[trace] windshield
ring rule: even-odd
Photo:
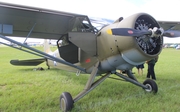
[[[73,26],[72,25],[72,30],[70,31],[84,32],[95,32],[94,29],[94,28],[91,24],[87,16],[78,16],[73,19],[75,20],[72,20]]]
[[[109,19],[99,18],[90,18],[90,19],[86,16],[77,16],[77,18],[76,16],[72,22],[73,22],[72,30],[71,31],[86,32],[92,32],[96,33],[103,27],[113,23],[114,21]]]
[[[95,28],[99,30],[103,27],[113,23],[115,21],[113,20],[103,18],[99,18],[91,17],[90,19],[91,23]]]

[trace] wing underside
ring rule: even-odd
[[[78,31],[78,28],[82,28],[83,27],[82,22],[84,21],[88,21],[86,22],[90,23],[89,27],[92,27],[88,17],[84,15],[82,15],[70,13],[63,12],[50,10],[23,6],[11,4],[1,3],[0,1],[0,34],[2,34],[6,36],[27,37],[27,35],[32,38],[36,38],[55,39],[59,39],[62,35],[66,34],[71,31]]]
[[[158,21],[159,25],[165,30],[180,30],[180,22],[176,21],[178,22],[174,21],[175,22],[167,21]]]

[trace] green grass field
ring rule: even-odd
[[[45,63],[40,66],[46,69],[45,71],[34,71],[34,67],[27,67],[13,66],[8,62],[12,59],[28,59],[37,57],[8,47],[0,47],[0,112],[60,112],[59,105],[59,97],[62,92],[66,91],[71,93],[74,98],[84,87],[89,76],[90,75],[82,74],[80,76],[76,76],[75,73],[54,69],[47,70]],[[156,95],[150,93],[146,93],[143,89],[139,87],[127,82],[109,79],[106,80],[95,89],[86,96],[74,104],[74,109],[73,107],[72,112],[176,112],[180,111],[180,97],[179,99],[180,91],[180,50],[176,50],[171,48],[163,49],[163,50],[155,67],[155,69],[159,91]],[[147,65],[145,65],[144,74],[143,76],[138,76],[135,67],[133,70],[136,74],[138,80],[142,82],[146,79]]]

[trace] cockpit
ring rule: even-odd
[[[96,33],[102,28],[105,26],[106,26],[112,23],[113,21],[108,19],[98,18],[89,18],[86,16],[79,16],[75,17],[72,21],[72,23],[73,23],[75,24],[69,26],[72,26],[72,30],[71,31],[86,32],[92,32]]]

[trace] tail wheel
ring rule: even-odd
[[[69,111],[73,108],[73,104],[74,102],[70,93],[66,92],[63,92],[60,97],[60,107],[63,112],[65,112]]]
[[[151,92],[156,93],[158,92],[158,87],[155,81],[151,80],[152,79],[148,79],[144,81],[143,84],[149,88],[144,90],[147,92]]]

